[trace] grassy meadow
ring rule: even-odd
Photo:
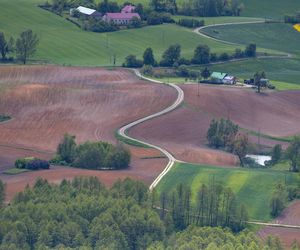
[[[244,11],[242,12],[242,16],[251,17],[273,18],[274,19],[282,19],[285,14],[293,14],[300,9],[299,1],[297,0],[243,0],[242,2],[244,3],[245,7]]]
[[[290,185],[295,185],[299,180],[299,175],[286,172],[268,169],[266,170],[256,169],[231,168],[210,166],[204,165],[197,165],[182,163],[175,165],[169,173],[162,179],[157,188],[159,192],[165,191],[168,192],[176,187],[177,184],[182,183],[191,187],[192,193],[192,200],[195,201],[196,195],[202,184],[208,184],[214,176],[215,181],[223,184],[226,186],[231,188],[237,196],[237,203],[244,203],[247,207],[250,219],[261,220],[267,220],[271,219],[269,212],[269,201],[272,193],[272,189],[275,184],[281,182],[285,182]]]
[[[37,7],[37,4],[43,2],[40,0],[0,0],[0,4],[2,11],[0,21],[0,30],[4,32],[7,36],[12,36],[16,37],[23,30],[30,28],[39,35],[40,41],[35,58],[34,59],[57,64],[95,66],[105,66],[112,65],[112,57],[116,54],[117,61],[117,65],[121,65],[127,55],[132,54],[137,55],[140,59],[146,47],[152,47],[154,51],[156,58],[159,59],[163,51],[171,44],[178,43],[182,46],[182,56],[189,58],[191,57],[196,46],[200,44],[207,44],[217,53],[234,51],[236,46],[229,45],[213,41],[209,39],[201,37],[188,29],[171,24],[155,26],[149,26],[144,28],[127,30],[109,33],[96,33],[84,31],[77,27],[73,24],[61,17]],[[16,10],[23,15],[15,16]]]
[[[288,24],[280,23],[264,23],[260,24],[249,24],[228,26],[210,27],[203,30],[203,32],[209,35],[219,39],[240,44],[244,44],[255,43],[258,47],[263,48],[276,50],[293,54],[300,56],[300,48],[299,44],[300,38],[300,33],[295,30],[292,25]]]

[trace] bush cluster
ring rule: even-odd
[[[129,151],[120,145],[116,146],[109,143],[100,141],[96,142],[92,142],[88,141],[84,143],[77,145],[75,141],[75,137],[68,134],[66,134],[61,142],[58,146],[56,155],[51,162],[58,164],[65,165],[69,165],[74,167],[92,169],[122,169],[128,167],[131,157]]]
[[[21,158],[16,160],[15,163],[15,167],[21,169],[37,170],[42,169],[49,169],[50,167],[50,165],[48,161],[39,159],[34,157],[28,157],[24,158]]]
[[[183,19],[179,19],[176,23],[178,25],[190,28],[195,28],[204,26],[205,23],[204,20],[200,20],[200,21],[196,19],[192,19],[184,18]]]
[[[84,30],[88,30],[94,32],[111,32],[119,30],[119,27],[111,23],[110,23],[100,20],[94,18],[90,18],[89,20],[84,22],[83,28]]]

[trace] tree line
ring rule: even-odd
[[[74,136],[69,134],[65,134],[63,138],[59,144],[57,148],[56,155],[50,162],[54,164],[65,165],[69,165],[74,167],[92,169],[118,169],[127,168],[129,165],[131,157],[129,150],[120,145],[115,146],[107,142],[97,141],[99,142],[92,142],[88,141],[78,145],[75,140],[77,138]]]
[[[158,66],[167,67],[174,67],[176,68],[181,65],[185,65],[196,64],[194,65],[208,64],[212,62],[225,61],[236,58],[251,57],[256,57],[256,44],[248,44],[243,52],[241,49],[236,49],[234,54],[230,55],[227,53],[221,53],[219,56],[215,53],[211,53],[210,48],[206,45],[199,45],[195,48],[193,56],[191,60],[181,57],[181,46],[178,44],[170,45],[170,46],[162,53],[162,58],[159,63],[154,57],[152,48],[147,48],[143,55],[143,60],[137,59],[135,55],[129,55],[125,58],[125,62],[123,64],[124,67],[141,67],[144,65],[149,65],[154,67]]]
[[[174,229],[171,215],[173,211],[167,212],[164,219],[161,218],[163,211],[152,207],[153,195],[149,193],[147,186],[140,182],[128,179],[116,181],[111,188],[107,188],[95,177],[84,178],[77,177],[71,181],[64,180],[59,184],[49,184],[46,180],[38,179],[32,188],[26,187],[24,191],[17,194],[9,205],[0,204],[0,250],[17,249],[29,250],[34,249],[127,249],[135,250],[144,249],[152,250],[157,249],[161,250],[182,249],[232,249],[253,249],[276,250],[282,249],[280,242],[277,237],[271,237],[264,243],[253,233],[247,230],[235,234],[229,228],[223,229],[219,227],[198,227],[196,222],[184,229]],[[201,217],[192,217],[193,210],[188,211],[186,206],[188,197],[182,187],[178,187],[176,191],[175,213],[176,225],[181,221],[191,221]],[[227,208],[218,198],[223,197],[214,192],[213,203]],[[0,202],[2,198],[3,184],[0,180]],[[215,215],[210,221],[216,222]],[[221,220],[223,221],[230,217],[226,216]],[[228,192],[229,197],[232,201],[232,196]],[[208,207],[215,209],[216,205]],[[208,190],[213,188],[207,185]],[[234,209],[231,205],[230,210]]]
[[[160,13],[169,13],[173,15],[204,16],[202,17],[217,16],[239,16],[245,7],[241,0],[233,0],[229,1],[223,0],[193,0],[184,2],[182,5],[178,6],[176,0],[151,0],[148,6],[143,6],[140,2],[136,5],[138,14],[145,14],[138,10],[143,9],[145,13],[155,12]],[[61,15],[64,10],[76,7],[80,5],[91,8],[97,9],[101,13],[113,12],[117,12],[121,9],[117,2],[113,1],[104,0],[100,2],[97,2],[93,0],[52,0],[49,4],[48,0],[42,5],[50,7],[56,13]],[[131,4],[133,3],[127,2],[124,4]]]
[[[169,193],[165,192],[161,192],[158,210],[159,210],[161,219],[165,221],[172,221],[173,225],[170,225],[177,230],[183,230],[190,225],[217,227],[230,228],[232,231],[237,232],[243,230],[246,225],[245,223],[248,219],[248,213],[246,207],[243,205],[238,205],[236,199],[235,195],[230,188],[225,187],[221,184],[215,182],[213,177],[208,185],[203,184],[199,190],[194,204],[193,205],[191,193],[192,194],[190,187],[184,186],[183,184],[179,184],[174,190]],[[153,195],[155,200],[155,192]]]
[[[37,45],[38,47],[39,40],[37,36],[32,30],[28,29],[28,30],[23,31],[17,39],[16,41],[12,36],[8,39],[6,38],[4,33],[0,31],[0,50],[3,63],[4,62],[10,61],[8,62],[14,61],[13,55],[15,54],[18,60],[19,60],[24,64],[36,53]]]

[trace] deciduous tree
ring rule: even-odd
[[[19,38],[17,39],[16,44],[16,49],[17,57],[24,63],[22,64],[26,64],[27,60],[35,54],[37,46],[39,42],[39,40],[36,34],[34,34],[32,30],[29,29],[21,33]]]

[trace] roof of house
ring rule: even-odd
[[[122,8],[121,12],[124,13],[130,13],[134,12],[135,8],[135,6],[131,5],[126,5]]]
[[[228,76],[224,77],[224,80],[234,80],[236,78],[233,76],[226,75]]]
[[[88,8],[81,6],[80,6],[76,9],[81,13],[86,15],[90,15],[94,13],[95,11],[96,13],[96,10]]]
[[[94,12],[90,15],[93,17],[102,17],[103,16],[102,13],[101,13],[97,11]]]
[[[222,80],[229,74],[225,73],[217,72],[213,72],[211,75],[211,78],[213,78]]]
[[[111,19],[132,19],[134,17],[140,18],[139,14],[137,13],[106,13],[106,17],[107,17]]]

